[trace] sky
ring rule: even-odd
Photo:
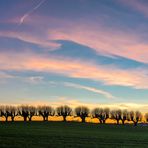
[[[37,105],[42,104],[46,104],[55,106],[67,104],[73,107],[81,105],[85,105],[91,108],[96,107],[104,107],[128,109],[138,109],[144,112],[148,109],[148,20],[148,0],[57,0],[5,0],[1,0],[0,3],[0,88],[0,104],[32,104]]]

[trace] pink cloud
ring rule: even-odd
[[[55,40],[66,40],[75,42],[89,47],[96,51],[98,54],[102,54],[102,55],[114,57],[115,56],[119,56],[130,59],[145,63],[148,63],[148,44],[147,42],[143,42],[143,38],[146,38],[145,33],[141,34],[141,30],[136,29],[136,32],[129,28],[125,31],[126,30],[120,30],[116,28],[110,28],[104,25],[103,24],[102,22],[98,22],[98,24],[86,21],[87,20],[79,20],[75,22],[50,17],[40,16],[35,15],[32,17],[30,16],[27,20],[28,25],[29,25],[35,28],[39,28],[41,32],[45,35],[38,35],[34,36],[27,32],[26,33],[22,32],[0,32],[0,36],[6,36],[10,37],[15,38],[36,44],[37,44],[43,47],[48,47],[52,49],[50,50],[57,49],[62,45],[52,41]]]
[[[27,52],[29,53],[19,53],[15,54],[9,53],[1,53],[0,56],[0,70],[9,70],[22,71],[26,70],[29,71],[44,72],[55,73],[69,77],[90,79],[96,81],[100,81],[104,83],[106,85],[117,85],[126,86],[143,89],[143,88],[148,89],[148,79],[147,75],[148,71],[144,69],[136,69],[124,70],[117,67],[113,65],[101,65],[93,63],[89,61],[86,62],[78,60],[70,59],[62,57],[48,57],[44,55],[40,55],[33,53]]]
[[[130,31],[127,33],[128,32],[123,32],[121,31],[108,29],[102,26],[95,27],[95,26],[88,27],[88,26],[79,25],[78,27],[73,26],[73,28],[65,28],[55,29],[49,30],[49,41],[50,39],[61,40],[68,40],[87,46],[95,50],[97,53],[102,54],[108,56],[112,56],[114,55],[123,57],[127,58],[141,62],[148,63],[148,44],[146,43],[142,43],[140,37],[140,35],[138,36]]]
[[[148,44],[147,42],[143,42],[143,39],[146,38],[146,33],[140,33],[146,31],[143,31],[145,27],[143,25],[141,30],[141,26],[138,27],[136,31],[130,28],[123,30],[116,28],[105,26],[102,19],[98,21],[98,23],[88,21],[84,19],[74,22],[67,20],[56,18],[41,16],[36,16],[35,14],[34,18],[29,17],[31,18],[28,20],[28,24],[36,27],[39,25],[44,27],[42,29],[45,33],[47,37],[47,40],[66,40],[75,42],[89,47],[93,49],[99,54],[100,54],[113,57],[115,54],[115,56],[119,56],[130,59],[145,63],[148,63]],[[45,29],[49,31],[45,32]],[[49,26],[48,24],[50,24],[50,28]]]
[[[132,9],[137,11],[145,15],[146,16],[148,16],[148,4],[146,3],[141,2],[143,1],[137,0],[121,0],[120,2],[125,5],[131,7]]]
[[[26,42],[35,44],[45,48],[47,48],[51,50],[52,50],[56,49],[60,47],[60,44],[57,43],[52,41],[48,41],[45,37],[39,36],[41,37],[33,35],[27,32],[21,32],[5,31],[0,31],[0,37],[6,37],[18,39],[22,41],[25,41]]]

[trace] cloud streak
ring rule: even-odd
[[[89,19],[85,19],[74,18],[75,20],[66,17],[61,19],[58,15],[51,16],[51,15],[37,15],[30,16],[27,22],[27,26],[38,29],[42,30],[42,33],[46,33],[40,38],[40,31],[37,36],[42,42],[44,37],[46,41],[44,43],[46,47],[48,41],[54,44],[52,40],[66,40],[75,42],[89,47],[96,51],[99,54],[110,56],[118,56],[134,60],[139,62],[148,63],[148,44],[146,40],[147,36],[147,22],[146,22],[138,16],[138,23],[137,19],[130,22],[131,18],[135,19],[135,13],[132,13],[133,18],[125,12],[120,11],[124,20],[126,17],[127,23],[126,21],[124,25],[116,26],[116,22],[109,26],[109,21],[115,20],[123,22],[122,18],[118,18],[120,20],[117,20],[117,15],[118,11],[113,11],[114,9],[110,12],[114,14],[112,14],[110,19],[106,21],[106,16],[107,18],[111,15],[108,14],[100,19],[94,20]],[[126,1],[128,0],[120,0],[116,3],[131,7],[136,10],[148,14],[147,3],[142,1],[134,0]],[[31,11],[38,9],[45,1],[41,1],[38,5],[34,7]],[[22,18],[22,22],[24,21],[24,17],[26,18],[27,12]],[[96,15],[97,17],[102,16],[100,15]],[[3,35],[7,32],[2,32]],[[128,23],[131,25],[130,27]],[[61,46],[59,45],[57,48]]]
[[[0,71],[0,79],[11,79],[16,77],[13,75],[8,74],[4,72]]]
[[[134,10],[135,10],[143,14],[147,17],[148,17],[148,10],[147,7],[148,9],[148,4],[146,3],[141,2],[143,1],[137,0],[129,0],[131,1],[125,0],[122,0],[118,1],[125,5],[128,6]]]
[[[20,19],[19,25],[23,24],[23,23],[27,17],[30,17],[28,16],[32,14],[30,13],[32,13],[40,7],[46,0],[42,0],[42,1],[38,3],[40,4],[38,4],[33,8],[24,14]]]
[[[44,34],[45,35],[40,35],[34,36],[29,33],[19,32],[4,31],[0,33],[1,36],[5,36],[13,38],[18,38],[25,41],[30,42],[41,45],[43,47],[53,46],[52,47],[52,49],[57,49],[62,45],[58,43],[56,43],[56,40],[64,40],[76,42],[76,43],[87,46],[91,48],[96,51],[97,54],[103,55],[111,57],[115,57],[117,56],[126,58],[140,62],[148,64],[148,44],[146,40],[145,40],[147,37],[147,33],[145,29],[148,26],[143,26],[141,31],[141,26],[136,27],[136,31],[130,28],[126,28],[126,30],[118,28],[115,28],[109,27],[105,25],[100,25],[103,23],[98,22],[97,24],[93,22],[91,23],[85,20],[83,21],[85,22],[79,21],[74,22],[67,20],[61,20],[63,19],[41,16],[35,16],[31,18],[30,17],[28,24],[34,28],[38,28],[39,26],[37,25],[43,26],[43,29],[41,26],[40,28]],[[50,28],[49,26],[48,24],[50,24]]]
[[[114,99],[117,98],[110,93],[106,91],[99,89],[98,89],[91,87],[86,86],[73,83],[67,82],[62,83],[66,86],[75,88],[80,89],[86,90],[92,92],[102,95],[109,99]]]
[[[99,22],[91,22],[87,20],[80,21],[80,20],[76,21],[76,22],[68,20],[64,20],[59,18],[55,18],[42,16],[35,16],[35,18],[30,19],[28,23],[29,25],[38,27],[38,25],[43,26],[45,27],[43,28],[42,29],[44,33],[45,29],[46,29],[47,40],[51,41],[56,40],[63,40],[72,41],[82,45],[88,46],[94,50],[99,54],[112,57],[118,56],[144,63],[148,63],[148,44],[146,40],[147,36],[147,25],[143,24],[143,22],[142,21],[140,25],[135,24],[136,31],[132,28],[128,27],[126,28],[110,27],[102,21],[103,22],[97,21]],[[49,24],[50,22],[50,26],[49,28]]]
[[[96,51],[99,55],[100,54],[107,56],[118,56],[134,60],[140,62],[144,63],[148,63],[148,43],[147,43],[141,40],[144,38],[144,33],[143,35],[139,34],[139,36],[138,36],[130,30],[128,32],[124,32],[120,30],[114,30],[107,28],[103,26],[97,26],[92,24],[91,27],[79,24],[77,28],[77,25],[72,25],[72,27],[61,28],[49,30],[49,34],[48,36],[49,40],[67,40],[75,42],[89,47]]]
[[[6,37],[16,39],[29,43],[35,44],[44,48],[46,48],[50,50],[54,50],[60,47],[61,45],[55,42],[47,40],[45,37],[42,36],[38,37],[40,36],[36,36],[32,34],[24,32],[20,32],[6,31],[0,31],[0,37]]]
[[[71,59],[57,56],[48,56],[34,53],[30,52],[22,53],[14,53],[16,54],[1,52],[0,57],[0,70],[6,70],[25,71],[46,72],[50,73],[54,73],[68,77],[77,78],[90,79],[96,81],[100,81],[106,85],[114,85],[127,86],[139,89],[148,89],[148,76],[147,78],[148,73],[147,69],[142,68],[130,69],[130,71],[125,69],[119,69],[121,68],[114,66],[116,65],[101,65],[90,61],[84,62],[85,61]]]

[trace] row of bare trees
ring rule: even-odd
[[[32,117],[35,116],[42,116],[43,120],[44,121],[48,121],[48,117],[53,116],[61,116],[63,117],[63,121],[66,121],[67,116],[69,116],[80,117],[82,120],[82,122],[85,122],[86,117],[95,118],[97,118],[101,124],[103,123],[105,124],[107,119],[117,120],[116,121],[116,123],[119,124],[121,120],[122,124],[125,124],[125,121],[132,121],[134,124],[136,126],[138,122],[142,120],[142,113],[138,111],[130,111],[118,109],[114,110],[110,110],[109,108],[96,108],[91,111],[86,107],[84,106],[76,107],[75,110],[71,110],[73,109],[66,105],[62,106],[60,106],[55,109],[50,106],[38,106],[38,107],[26,105],[23,105],[19,106],[0,106],[0,117],[4,117],[6,122],[7,121],[9,116],[13,122],[16,116],[22,116],[25,122],[26,121],[32,121]],[[145,119],[148,123],[148,113],[146,113],[145,115]]]

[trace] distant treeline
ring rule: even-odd
[[[143,116],[141,112],[137,111],[133,111],[123,110],[119,109],[111,110],[108,108],[96,108],[92,110],[91,110],[85,106],[80,106],[73,109],[70,107],[66,105],[57,107],[58,108],[54,108],[50,106],[39,106],[37,107],[29,105],[13,106],[2,105],[1,107],[0,105],[0,117],[4,117],[6,122],[10,116],[12,122],[13,120],[14,122],[15,117],[20,116],[22,116],[24,121],[32,121],[32,117],[35,116],[41,116],[43,119],[43,121],[48,121],[48,117],[53,116],[61,116],[63,117],[63,121],[66,122],[67,121],[66,118],[68,116],[80,117],[82,122],[85,122],[86,117],[95,118],[97,118],[98,119],[100,124],[105,124],[107,119],[117,120],[116,121],[116,123],[119,124],[120,122],[121,121],[124,126],[126,120],[127,121],[132,121],[136,127],[137,123],[138,125],[138,122],[142,121]],[[146,122],[148,122],[148,114],[147,112],[144,116]]]

